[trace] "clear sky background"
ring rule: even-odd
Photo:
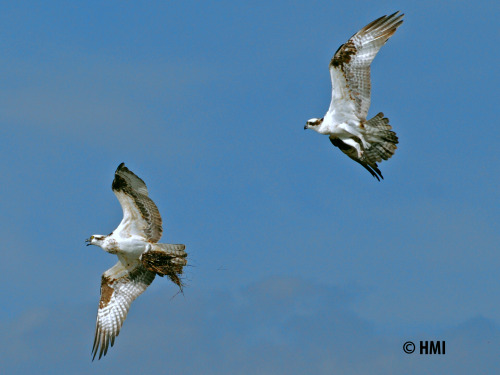
[[[252,1],[239,2],[5,1],[0,6],[0,168],[3,182],[0,215],[1,255],[0,366],[2,374],[186,373],[190,374],[500,374],[499,188],[500,184],[498,146],[500,135],[498,115],[499,1]],[[164,219],[164,242],[186,243],[189,256],[184,297],[170,281],[159,278],[133,305],[115,345],[102,361],[90,362],[101,274],[116,262],[116,257],[83,242],[91,235],[111,233],[123,215],[111,188],[114,171],[121,161],[144,180]],[[382,49],[372,65],[372,116],[383,110],[401,139],[394,158],[379,165],[386,180],[380,183],[315,132],[302,130],[308,118],[324,116],[330,102],[329,60],[340,44],[373,19],[398,10],[406,14],[404,23]],[[404,341],[446,340],[446,356],[406,355],[402,349]]]

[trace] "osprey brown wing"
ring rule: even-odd
[[[331,60],[329,67],[333,86],[337,85],[341,82],[345,82],[348,87],[333,87],[332,103],[330,108],[333,108],[340,95],[335,95],[335,91],[342,91],[347,89],[351,100],[353,100],[355,104],[356,113],[360,119],[366,119],[367,114],[370,106],[371,84],[370,79],[370,65],[373,60],[380,49],[395,32],[403,22],[402,18],[404,15],[397,12],[388,16],[383,16],[368,24],[354,35],[344,44],[340,46]]]
[[[101,284],[101,295],[96,322],[96,327],[95,338],[92,350],[93,360],[99,352],[98,360],[107,353],[109,347],[114,345],[115,337],[119,335],[120,330],[127,316],[131,303],[141,294],[142,294],[155,278],[155,273],[147,270],[138,260],[135,265],[127,269],[119,262],[114,266],[102,275]]]
[[[112,189],[120,202],[124,213],[124,217],[117,230],[122,231],[127,230],[132,234],[143,235],[152,243],[158,242],[162,235],[162,220],[158,209],[154,202],[149,198],[147,188],[143,180],[141,179],[132,172],[122,162],[115,172],[115,177],[112,184]]]

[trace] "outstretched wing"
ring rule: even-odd
[[[331,60],[329,66],[332,83],[332,98],[329,111],[336,113],[340,116],[345,115],[349,116],[353,113],[361,120],[365,120],[370,106],[371,85],[370,78],[370,65],[377,53],[403,22],[402,18],[404,14],[397,12],[388,16],[383,16],[368,24],[354,35],[344,44],[340,46]]]
[[[114,345],[115,338],[119,333],[122,325],[126,317],[131,304],[140,294],[142,294],[155,278],[155,273],[148,270],[138,261],[131,266],[125,268],[120,261],[114,266],[102,275],[101,284],[101,294],[97,316],[95,338],[92,351],[93,361],[99,351],[99,359],[106,354],[110,345]]]
[[[123,211],[123,218],[119,226],[114,232],[123,236],[127,236],[135,234],[143,237],[149,241],[155,243],[161,238],[162,232],[162,220],[159,211],[155,204],[148,196],[148,191],[144,181],[137,176],[121,163],[118,167],[115,173],[115,177],[112,184],[112,189],[121,204]]]

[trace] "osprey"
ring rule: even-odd
[[[379,180],[383,177],[376,163],[388,159],[394,154],[398,140],[396,133],[392,131],[388,120],[381,112],[367,122],[366,118],[370,103],[370,65],[379,50],[395,32],[403,22],[404,13],[399,16],[397,12],[389,16],[383,16],[368,24],[354,35],[344,44],[339,47],[330,62],[329,67],[332,84],[332,95],[330,107],[323,118],[314,118],[307,121],[304,129],[312,129],[321,134],[329,135],[331,143],[352,159],[360,164]]]
[[[119,201],[123,210],[123,219],[117,228],[109,235],[94,235],[86,240],[87,246],[95,245],[112,254],[117,254],[118,262],[103,274],[101,280],[100,299],[97,316],[95,338],[92,351],[94,360],[98,351],[100,358],[107,353],[109,345],[113,346],[115,340],[126,317],[131,304],[152,282],[156,275],[167,276],[182,290],[182,283],[179,277],[182,273],[183,267],[187,264],[185,246],[181,244],[166,244],[158,243],[162,234],[162,220],[156,204],[149,198],[147,188],[143,180],[138,177],[121,162],[116,171],[112,185],[112,189]]]

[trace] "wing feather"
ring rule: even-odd
[[[364,167],[374,177],[380,182],[380,178],[384,179],[383,178],[381,171],[380,171],[376,162],[368,157],[367,158],[366,152],[359,158],[357,150],[353,147],[345,143],[341,139],[331,136],[329,138],[332,144],[339,149],[350,158],[358,163]]]
[[[346,112],[347,116],[352,110],[360,120],[365,120],[370,106],[371,85],[370,78],[370,65],[380,49],[395,32],[403,22],[402,18],[404,14],[397,12],[388,16],[383,16],[371,22],[355,34],[344,44],[340,46],[331,60],[329,66],[332,83],[332,98],[329,111],[336,112]]]
[[[161,216],[157,207],[153,201],[149,198],[147,188],[143,180],[138,177],[121,163],[116,171],[112,186],[113,191],[117,197],[122,207],[123,213],[123,218],[115,233],[127,236],[135,234],[144,237],[149,241],[154,243],[159,241],[163,233]]]
[[[131,304],[140,294],[142,294],[155,278],[155,273],[148,270],[138,261],[126,269],[120,261],[114,266],[102,275],[101,284],[101,295],[97,314],[95,338],[92,350],[93,361],[99,351],[98,360],[107,353],[109,346],[113,346],[115,341],[115,337],[118,336]]]

